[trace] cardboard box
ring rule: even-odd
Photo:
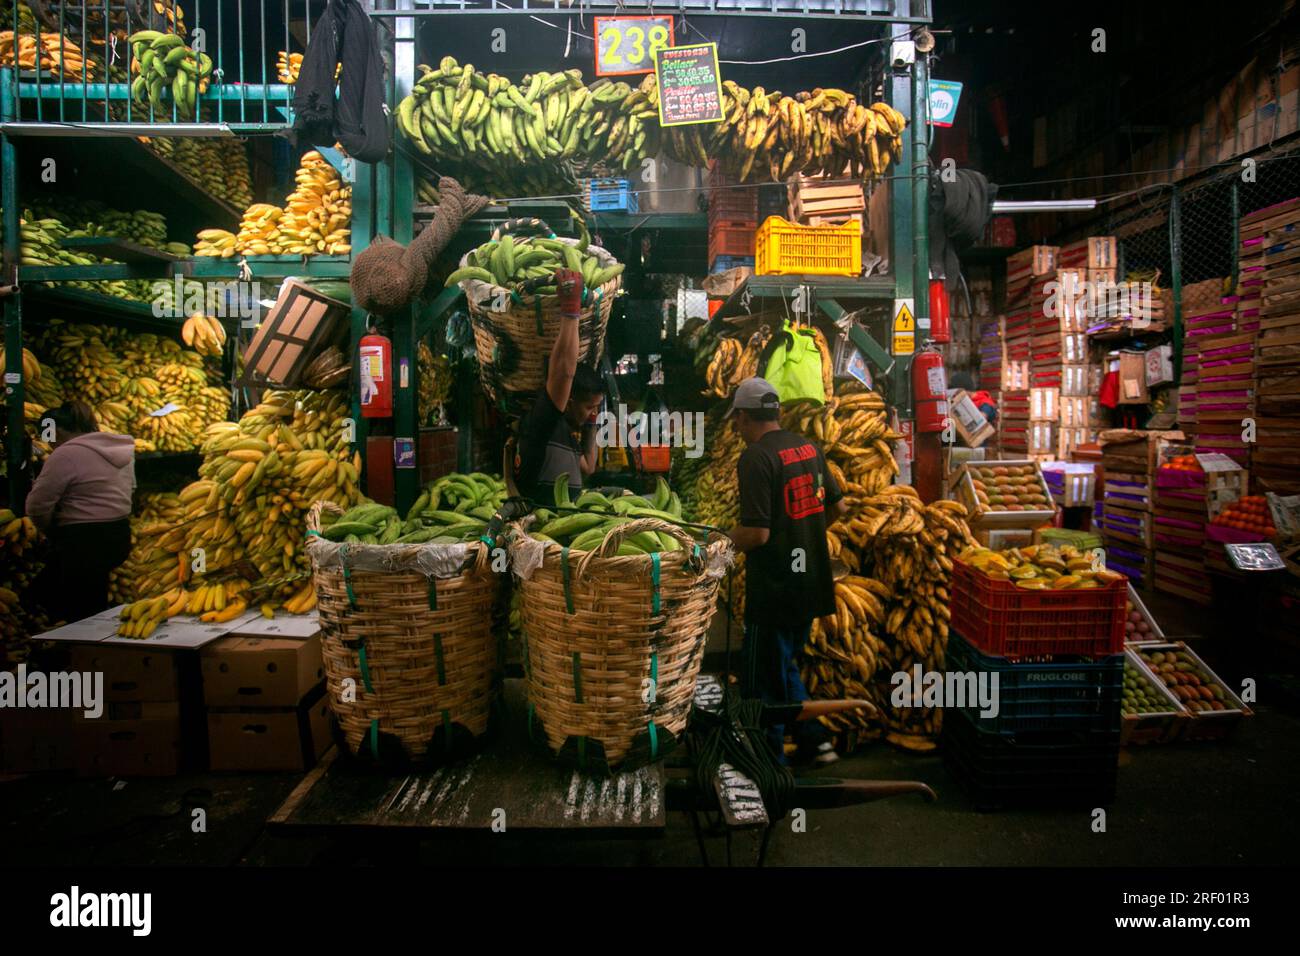
[[[179,770],[181,742],[181,722],[177,711],[174,716],[152,717],[123,720],[76,720],[74,730],[74,759],[77,772],[84,776],[172,776]]]
[[[0,710],[0,772],[23,773],[72,769],[74,765],[73,748],[73,711],[68,709],[38,708],[33,709],[7,707]]]
[[[1119,404],[1149,404],[1150,395],[1146,382],[1146,364],[1144,354],[1140,352],[1121,351],[1119,361]]]
[[[201,657],[205,705],[210,707],[295,707],[324,677],[320,637],[300,640],[232,635],[214,642],[203,649]]]
[[[977,448],[996,434],[996,429],[988,421],[966,391],[958,389],[948,403],[952,420],[961,439],[968,447]]]
[[[1171,384],[1174,380],[1174,373],[1172,357],[1172,344],[1163,344],[1145,352],[1145,380],[1148,388]]]
[[[268,709],[208,710],[208,735],[210,768],[215,771],[301,771],[311,768],[331,744],[330,713],[324,693],[315,695],[301,707],[288,709]]]
[[[72,647],[70,654],[70,668],[77,672],[103,672],[105,700],[110,702],[123,701],[166,702],[179,700],[179,682],[175,651],[159,649],[138,649],[121,645],[77,644]]]

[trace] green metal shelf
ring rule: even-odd
[[[135,325],[145,325],[172,330],[178,329],[182,319],[155,316],[151,303],[135,301],[78,288],[68,288],[23,284],[24,308],[57,308],[76,313],[84,313],[84,320],[97,323],[125,321]],[[24,266],[20,271],[20,282],[23,275]],[[88,267],[67,267],[72,268],[92,268]]]
[[[749,312],[744,303],[746,294],[753,300],[772,299],[788,299],[795,290],[802,286],[811,287],[815,299],[831,299],[849,311],[845,303],[867,303],[873,301],[892,301],[895,296],[894,278],[877,276],[861,278],[811,275],[756,275],[748,277],[724,302],[714,315],[714,321],[724,321],[734,318],[743,320]]]
[[[252,255],[241,258],[246,261],[255,279],[280,279],[297,276],[309,276],[319,278],[348,278],[351,267],[351,256],[314,255],[304,260],[303,256],[285,255]],[[240,277],[241,257],[237,255],[229,258],[211,257],[195,257],[179,261],[175,270],[176,274],[195,279],[236,279]]]

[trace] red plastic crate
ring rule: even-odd
[[[720,256],[730,256],[753,257],[755,253],[756,227],[752,224],[732,225],[714,224],[710,226],[708,236],[708,257],[710,262]]]
[[[959,560],[954,565],[951,594],[951,628],[984,653],[1013,659],[1065,655],[1100,657],[1122,653],[1125,632],[1127,581],[1122,579],[1095,589],[1025,590],[1008,581],[995,580]]]
[[[634,454],[638,460],[642,471],[650,473],[668,473],[671,469],[671,446],[646,445],[634,449]]]

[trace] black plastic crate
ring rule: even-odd
[[[945,714],[941,744],[944,766],[980,811],[1013,806],[1095,807],[1112,803],[1116,792],[1119,746],[1118,733],[1027,733],[1014,740],[998,734],[980,732],[964,715],[951,710]]]
[[[1022,662],[985,654],[955,632],[950,634],[946,656],[946,671],[996,674],[998,679],[998,714],[992,717],[981,717],[979,702],[973,701],[966,706],[947,708],[948,713],[962,712],[980,731],[1013,737],[1028,732],[1046,731],[1118,734],[1121,726],[1124,662],[1122,653],[1098,659],[1056,656],[1049,662]]]

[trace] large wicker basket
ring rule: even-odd
[[[687,532],[659,519],[643,518],[613,528],[596,550],[572,553],[558,545],[529,538],[521,529],[511,537],[511,559],[520,589],[530,732],[544,738],[554,754],[584,770],[606,772],[617,767],[627,769],[657,760],[675,746],[687,723],[719,582],[732,558],[731,542],[720,536],[699,547]],[[642,531],[664,531],[681,541],[685,549],[655,555],[615,556],[622,539]]]
[[[559,333],[561,320],[557,295],[519,294],[479,279],[465,279],[460,284],[466,295],[475,338],[481,381],[486,394],[508,414],[520,414],[544,383],[544,364]],[[595,362],[604,350],[605,335],[613,300],[621,285],[621,277],[616,277],[598,287],[584,291],[584,305],[579,322],[579,361]],[[593,245],[587,249],[605,268],[617,261],[607,250]],[[557,241],[577,245],[577,239],[557,237]],[[468,254],[459,261],[462,267],[469,265]]]
[[[500,685],[500,647],[492,627],[493,606],[502,578],[490,570],[486,544],[461,544],[361,545],[330,542],[319,536],[323,510],[342,512],[331,502],[317,502],[309,512],[308,529],[312,536],[307,549],[312,560],[329,702],[352,755],[389,763],[396,759],[418,762],[438,760],[464,751],[487,730],[492,702]]]

